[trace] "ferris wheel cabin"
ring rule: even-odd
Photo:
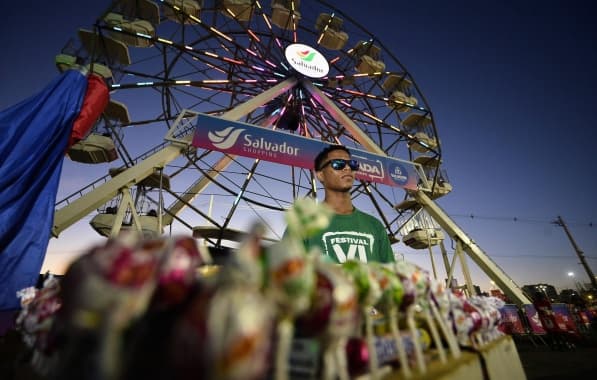
[[[431,247],[437,245],[444,240],[444,235],[442,229],[428,228],[418,228],[411,231],[403,237],[402,241],[408,246],[414,249],[423,249]]]
[[[326,13],[321,13],[316,20],[315,28],[322,33],[321,34],[318,41],[320,45],[330,50],[340,50],[345,46],[349,38],[348,34],[342,30],[343,19]]]
[[[271,6],[272,8],[271,22],[275,25],[282,29],[292,30],[295,26],[301,20],[301,15],[298,9],[300,5],[300,0],[272,0]]]
[[[378,72],[383,72],[385,69],[385,63],[382,61],[380,56],[381,52],[381,48],[369,41],[359,41],[352,50],[359,59],[358,59],[356,68],[359,73],[366,74],[370,74]]]
[[[235,18],[239,21],[249,21],[251,17],[252,13],[252,0],[222,0],[222,13],[229,17]]]
[[[196,23],[190,17],[184,16],[187,14],[194,17],[199,18],[201,10],[201,5],[197,1],[193,0],[172,0],[169,2],[172,6],[165,6],[162,8],[164,16],[171,21],[173,21],[182,24],[191,24]],[[182,12],[178,12],[174,9],[174,5],[183,11]],[[156,4],[158,15],[159,20],[159,9]]]
[[[100,134],[92,133],[84,139],[74,144],[68,152],[68,155],[71,160],[78,162],[91,164],[106,163],[116,160],[118,156],[114,142],[111,137]]]
[[[118,41],[125,43],[126,45],[140,47],[149,47],[153,45],[152,39],[155,37],[155,32],[154,28],[150,22],[145,20],[126,20],[123,15],[115,13],[108,13],[104,18],[105,23],[113,29],[109,31],[109,35]]]
[[[99,213],[92,218],[90,222],[91,227],[99,234],[105,237],[111,237],[113,228],[116,223],[117,213],[116,215],[117,209],[108,207],[106,212]],[[154,238],[162,235],[164,231],[159,229],[158,225],[159,225],[157,214],[150,211],[147,215],[140,215],[138,216],[141,226],[141,231],[144,237],[150,238]],[[119,229],[121,231],[136,230],[132,223],[123,223]]]

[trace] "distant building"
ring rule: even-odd
[[[572,304],[577,303],[579,298],[580,298],[580,294],[575,290],[571,289],[565,289],[560,292],[560,302]]]
[[[540,292],[544,293],[548,297],[551,302],[559,302],[559,297],[557,291],[553,285],[545,284],[536,284],[532,285],[523,285],[522,289],[530,299],[534,299],[535,292]]]

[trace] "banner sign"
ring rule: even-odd
[[[309,169],[313,169],[313,161],[317,154],[330,144],[323,141],[312,139],[282,131],[278,131],[249,124],[228,120],[205,114],[197,114],[197,124],[192,144],[197,147],[224,152],[228,154],[249,157],[267,161]],[[356,174],[356,178],[364,181],[380,183],[412,190],[417,190],[418,175],[414,163],[390,157],[383,156],[356,149],[349,148],[352,158],[359,161],[359,169]]]
[[[585,327],[589,328],[591,324],[591,320],[590,320],[588,312],[582,310],[578,312],[578,314],[580,321]]]
[[[523,306],[531,331],[536,334],[546,334],[546,330],[544,328],[542,324],[538,313],[533,304],[524,304]]]
[[[519,315],[519,311],[517,305],[513,304],[506,304],[501,308],[499,310],[502,318],[501,331],[507,334],[524,334],[525,330],[522,322]]]
[[[578,329],[574,320],[571,315],[567,304],[563,303],[553,303],[552,307],[558,327],[562,330],[572,332],[577,332]]]

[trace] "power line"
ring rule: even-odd
[[[519,217],[515,216],[511,217],[499,216],[477,215],[472,213],[468,214],[448,214],[452,217],[457,218],[465,218],[472,219],[487,220],[507,222],[512,222],[534,224],[557,224],[555,220],[546,218],[542,219],[526,217]],[[594,227],[596,224],[590,220],[589,222],[567,222],[568,225],[590,227]]]
[[[577,258],[573,255],[550,255],[532,254],[526,253],[524,254],[488,254],[492,258],[526,258],[549,259],[566,259],[568,260]],[[597,260],[597,256],[585,256],[586,259]],[[420,253],[416,252],[404,252],[407,254],[420,255]],[[433,254],[439,255],[439,252],[433,252]]]
[[[534,255],[530,254],[512,255],[497,255],[491,254],[490,257],[495,258],[526,258],[549,259],[575,259],[575,257],[570,255]],[[597,257],[593,257],[585,256],[586,260],[587,259],[597,260]]]

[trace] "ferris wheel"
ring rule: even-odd
[[[124,228],[141,228],[147,235],[161,234],[174,224],[217,248],[240,239],[247,224],[257,219],[266,226],[272,239],[280,238],[280,216],[297,197],[316,196],[320,189],[311,170],[197,147],[189,143],[192,132],[188,124],[199,113],[219,117],[286,133],[406,160],[415,164],[427,195],[433,200],[452,191],[442,164],[441,144],[431,109],[412,76],[383,42],[342,11],[341,1],[335,6],[322,1],[275,0],[267,1],[243,0],[125,0],[115,2],[91,27],[82,27],[55,59],[60,71],[78,64],[104,77],[110,88],[110,102],[88,137],[72,147],[68,155],[72,161],[98,173],[97,178],[57,203],[53,234],[57,235],[84,217],[91,217],[90,227],[106,237]],[[355,206],[381,219],[394,243],[411,230],[420,230],[421,208],[403,189],[360,180],[351,191]],[[311,64],[293,65],[287,54],[292,45],[297,56],[312,48],[323,57],[327,71],[309,71]]]

